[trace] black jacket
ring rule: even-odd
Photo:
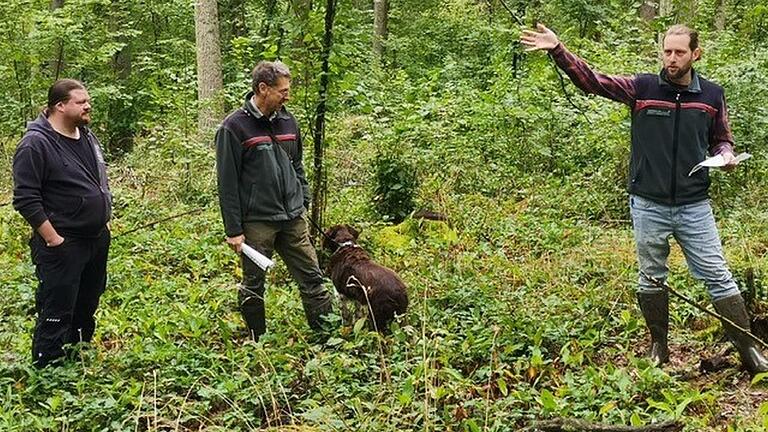
[[[292,220],[302,214],[309,199],[309,190],[302,163],[302,141],[295,118],[284,107],[271,119],[261,116],[254,108],[250,101],[251,93],[249,93],[243,106],[226,117],[216,134],[216,154],[219,200],[226,236],[233,237],[243,233],[242,222]],[[270,134],[276,139],[279,145],[275,145]]]
[[[14,194],[13,206],[28,222],[35,230],[48,219],[59,234],[65,237],[95,237],[103,230],[111,215],[112,200],[107,181],[106,166],[97,138],[87,127],[81,127],[80,132],[86,139],[94,154],[98,169],[96,173],[88,168],[52,127],[47,118],[42,113],[37,119],[29,123],[27,130],[17,148],[13,161]]]

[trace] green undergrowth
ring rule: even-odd
[[[604,211],[605,206],[623,206],[623,197],[597,199],[584,184],[545,174],[519,182],[519,189],[497,196],[486,192],[458,193],[437,174],[424,176],[418,202],[446,216],[446,223],[409,218],[398,227],[375,221],[369,201],[371,170],[361,168],[374,149],[332,149],[328,223],[350,223],[363,230],[360,242],[376,260],[396,270],[409,285],[410,309],[383,338],[359,324],[331,331],[324,340],[311,333],[304,320],[297,289],[281,262],[268,278],[268,333],[257,343],[249,342],[236,308],[237,259],[224,244],[215,196],[212,149],[204,146],[192,148],[170,131],[163,146],[148,138],[133,155],[112,163],[110,170],[116,199],[108,287],[97,314],[98,329],[95,341],[62,367],[36,370],[28,366],[35,283],[26,245],[29,230],[8,205],[0,209],[2,285],[6,288],[2,311],[0,382],[0,429],[11,431],[54,430],[255,430],[261,427],[297,431],[382,430],[515,431],[535,420],[563,416],[616,424],[639,425],[677,418],[691,431],[720,430],[727,423],[735,430],[758,430],[765,421],[765,407],[746,399],[726,418],[721,405],[736,388],[749,387],[748,377],[732,369],[710,379],[685,378],[696,370],[698,356],[716,353],[721,334],[718,324],[688,306],[674,305],[672,347],[683,352],[684,365],[669,370],[653,367],[642,357],[646,331],[633,301],[634,253],[630,227],[620,210]],[[747,268],[764,275],[764,215],[745,208],[728,211],[721,222],[726,249],[737,273]],[[672,281],[702,302],[706,296],[685,272],[681,255],[674,253]],[[129,233],[151,222],[188,212],[192,213]]]

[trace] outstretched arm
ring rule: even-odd
[[[605,75],[594,71],[580,58],[567,50],[554,32],[543,25],[538,23],[536,31],[524,30],[519,41],[526,47],[525,51],[545,50],[549,52],[556,63],[569,77],[577,87],[588,93],[599,95],[628,105],[633,105],[636,93],[634,77]]]

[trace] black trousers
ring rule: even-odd
[[[91,341],[95,328],[94,316],[100,297],[106,286],[106,269],[110,239],[110,232],[105,228],[97,238],[85,238],[65,237],[64,243],[55,247],[47,247],[41,236],[35,233],[30,241],[32,260],[36,267],[36,273],[39,283],[36,295],[37,319],[33,337],[32,350],[33,363],[40,368],[65,355],[64,345]]]

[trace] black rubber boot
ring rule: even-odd
[[[735,328],[731,325],[723,321],[724,328],[727,335],[739,353],[743,364],[750,374],[754,375],[758,373],[768,372],[768,361],[763,355],[752,338]],[[743,298],[739,295],[735,295],[720,300],[712,301],[718,313],[743,329],[750,331],[750,321]]]
[[[332,305],[330,293],[328,293],[321,285],[310,294],[302,293],[301,299],[307,320],[309,325],[312,330],[317,331],[329,330],[324,327],[325,322],[324,317],[332,312]]]
[[[258,341],[259,337],[266,332],[264,293],[264,286],[251,286],[239,285],[238,297],[240,305],[240,311],[247,326],[250,334],[254,341]]]
[[[669,361],[668,337],[669,321],[669,296],[666,290],[650,293],[637,293],[638,302],[651,336],[651,344],[649,356],[654,363],[661,365]]]

